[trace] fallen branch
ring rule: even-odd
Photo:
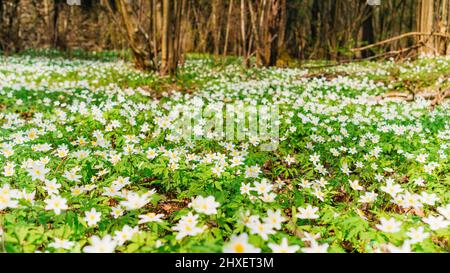
[[[339,77],[343,77],[348,76],[351,74],[340,72],[323,72],[321,73],[310,73],[302,76],[299,78],[304,78],[308,79],[315,78],[324,78],[328,80],[330,80]]]
[[[302,68],[307,69],[316,69],[332,67],[341,65],[346,64],[360,62],[366,61],[370,61],[375,59],[386,58],[390,56],[400,55],[406,52],[408,53],[418,48],[425,46],[426,41],[421,40],[416,44],[410,47],[398,50],[391,51],[379,54],[365,58],[354,59],[341,61],[331,64],[312,66],[302,66]]]
[[[408,52],[421,47],[424,46],[424,42],[422,41],[419,42],[419,43],[413,46],[403,49],[392,51],[391,51],[373,56],[363,59],[364,60],[371,60],[386,57],[393,55],[399,55],[403,53]]]
[[[410,32],[408,33],[402,34],[398,36],[387,39],[373,44],[358,48],[351,49],[352,52],[356,52],[363,51],[368,49],[396,41],[407,37],[416,36],[437,36],[450,39],[450,34],[444,33],[432,33],[414,32]]]
[[[366,60],[368,59],[364,59],[360,58],[362,59],[355,59],[339,61],[335,63],[329,64],[320,65],[310,66],[301,66],[302,69],[316,69],[332,67],[339,66],[345,64],[353,63],[357,62],[361,62]]]
[[[430,105],[434,106],[439,104],[447,98],[450,98],[450,89],[445,90],[447,91],[441,92],[435,92],[431,93],[425,92],[415,94],[399,92],[391,92],[381,95],[376,98],[378,101],[388,99],[397,99],[405,101],[414,101],[416,97],[420,97],[427,100],[433,100],[432,104]]]
[[[442,103],[446,98],[450,98],[450,88],[447,89],[441,92],[438,92],[438,94],[434,99],[431,104],[432,109],[433,108],[438,105]]]

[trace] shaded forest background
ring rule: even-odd
[[[450,54],[450,0],[382,0],[379,6],[369,5],[366,0],[178,0],[81,0],[80,5],[68,5],[66,0],[0,0],[0,50],[4,52],[15,52],[33,48],[82,49],[92,51],[131,49],[139,68],[159,70],[170,74],[183,59],[184,52],[210,53],[217,57],[229,55],[242,56],[246,62],[254,56],[258,65],[286,65],[291,60],[307,60],[316,59],[341,60],[395,56],[410,57],[421,53]],[[375,43],[405,34],[387,42]],[[367,44],[376,44],[365,49]]]

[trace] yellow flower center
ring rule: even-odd
[[[235,249],[233,250],[237,253],[243,253],[245,249],[244,245],[241,243],[236,243],[233,248]]]

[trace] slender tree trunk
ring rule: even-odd
[[[171,29],[170,16],[171,4],[171,0],[163,0],[162,10],[163,14],[162,19],[162,28],[161,57],[161,64],[160,73],[163,75],[167,75],[169,72],[169,61],[170,33]]]
[[[130,47],[134,56],[135,64],[138,69],[144,69],[142,70],[148,69],[151,67],[148,56],[151,54],[145,49],[147,45],[143,44],[142,43],[139,38],[138,32],[138,28],[133,16],[129,16],[128,7],[124,0],[115,0],[115,4],[120,15],[121,20],[125,30],[127,40]]]
[[[281,22],[282,24],[281,0],[261,0],[255,10],[250,0],[248,5],[250,13],[252,32],[255,38],[256,64],[262,66],[275,66],[278,58],[278,54],[279,42],[278,42],[280,30],[282,29]]]
[[[267,59],[268,63],[266,64],[269,66],[276,66],[277,64],[278,57],[280,46],[279,39],[285,36],[281,34],[284,30],[283,22],[284,24],[283,15],[283,6],[286,2],[282,0],[272,0],[271,3],[269,19],[270,18],[268,29],[269,35],[268,39],[269,47],[268,52],[269,50],[269,55]]]
[[[363,23],[362,38],[362,40],[368,44],[373,44],[375,41],[374,37],[373,20],[373,7],[369,5],[368,5],[364,8],[366,8],[366,17]],[[362,56],[363,58],[367,58],[373,56],[373,52],[371,50],[367,50],[362,52]]]
[[[232,12],[233,8],[233,0],[230,0],[228,13],[227,17],[227,21],[225,37],[223,53],[223,57],[225,57],[228,51],[229,33],[230,29]]]
[[[278,49],[280,50],[284,50],[285,48],[286,33],[287,17],[287,11],[286,0],[281,0],[281,12],[281,19],[278,35]]]
[[[446,33],[450,33],[450,1],[448,0],[447,1],[447,7],[445,9],[447,14],[446,18]],[[446,54],[449,55],[450,55],[450,42],[447,38],[447,45]]]
[[[211,17],[212,23],[212,31],[214,50],[214,56],[216,60],[219,56],[220,46],[220,41],[221,35],[220,26],[221,4],[221,0],[212,0],[212,19]]]
[[[447,33],[450,31],[449,26],[449,21],[448,21],[450,17],[449,13],[450,5],[449,0],[441,0],[438,25],[438,31],[441,33]],[[436,38],[438,39],[437,44],[438,49],[440,54],[445,55],[449,53],[447,49],[448,48],[450,48],[449,45],[449,39],[441,38]]]
[[[246,4],[246,0],[241,0],[241,29],[242,49],[242,54],[243,58],[244,66],[248,66],[248,53],[247,53],[250,48],[247,50],[246,28]]]
[[[264,14],[263,13],[265,4],[265,0],[261,0],[260,5],[258,5],[257,14],[254,10],[252,1],[248,0],[248,6],[250,14],[250,20],[252,29],[252,33],[254,37],[255,41],[256,59],[256,64],[259,65],[264,65],[265,63],[264,48],[264,42],[261,36],[264,34],[261,30],[260,25],[261,27],[261,21]]]
[[[3,36],[3,23],[4,13],[3,0],[0,0],[0,51],[3,51],[5,48],[5,42]]]
[[[433,25],[434,27],[434,22],[433,18],[434,12],[434,0],[420,0],[419,5],[418,14],[419,12],[418,21],[418,31],[425,33],[432,33],[434,30]],[[434,54],[436,49],[435,48],[434,37],[420,37],[424,42],[424,46],[420,48],[419,52],[422,54]]]
[[[58,27],[59,23],[60,7],[59,1],[54,0],[53,15],[53,30],[52,34],[53,34],[52,44],[55,49],[58,45],[59,35]]]
[[[159,52],[158,41],[160,39],[158,29],[158,14],[157,1],[159,0],[151,0],[150,13],[150,21],[151,33],[153,34],[151,38],[152,40],[154,66],[157,67],[158,53]]]

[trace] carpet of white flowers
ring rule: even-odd
[[[0,58],[0,251],[13,252],[449,252],[450,224],[450,107],[447,101],[434,108],[418,95],[413,102],[383,99],[380,95],[396,88],[396,82],[387,80],[394,70],[401,77],[420,76],[429,72],[443,74],[439,81],[442,86],[450,86],[450,58],[423,59],[399,64],[392,62],[343,66],[329,69],[336,77],[312,76],[309,71],[298,69],[245,69],[235,64],[216,66],[206,59],[189,59],[180,73],[178,85],[190,85],[189,90],[171,90],[167,80],[137,71],[124,61],[109,61],[16,56]],[[278,105],[280,109],[280,142],[277,151],[263,151],[258,147],[263,141],[254,136],[244,141],[216,141],[213,134],[205,134],[204,139],[186,142],[169,132],[175,114],[188,107],[215,106],[237,101],[253,105]]]

